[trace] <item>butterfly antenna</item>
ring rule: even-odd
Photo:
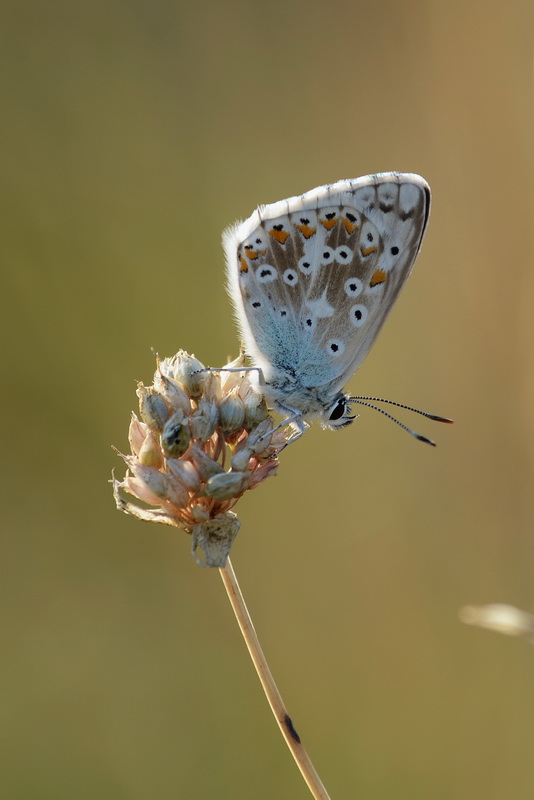
[[[435,421],[452,424],[454,420],[437,415],[432,414],[404,404],[383,398],[363,396],[352,396],[348,398],[349,402],[369,401],[375,403],[377,402],[384,403],[418,414],[424,417]]]
[[[381,408],[362,398],[356,397],[350,397],[349,401],[372,409],[377,411],[395,423],[415,438],[423,442],[435,447],[436,443],[432,440],[418,433]],[[425,412],[418,412],[425,416],[442,421],[450,422],[452,420],[446,420],[445,418],[435,417]],[[402,407],[401,404],[395,403],[391,403]]]

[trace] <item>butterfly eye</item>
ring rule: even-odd
[[[348,425],[356,418],[348,414],[350,411],[350,406],[347,396],[340,394],[336,399],[330,411],[331,412],[326,411],[326,426],[332,428],[340,428]]]
[[[342,418],[345,412],[346,408],[346,401],[344,397],[340,397],[337,401],[336,404],[330,414],[329,420],[333,422],[338,420]]]

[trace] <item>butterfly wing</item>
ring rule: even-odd
[[[430,190],[425,180],[414,174],[382,173],[317,188],[303,195],[260,208],[247,220],[227,230],[224,235],[230,294],[247,352],[263,372],[268,383],[282,374],[296,376],[305,387],[323,387],[325,399],[340,390],[365,358],[411,271],[422,241],[430,209]]]

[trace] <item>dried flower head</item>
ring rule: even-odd
[[[464,606],[459,612],[460,620],[466,624],[472,625],[494,631],[509,636],[524,636],[529,642],[534,643],[534,615],[508,604],[500,603],[493,604]]]
[[[203,566],[224,567],[234,538],[239,530],[239,520],[231,510],[245,491],[256,487],[279,468],[277,453],[286,443],[286,431],[282,428],[270,434],[274,426],[263,397],[254,387],[247,372],[209,371],[197,359],[180,350],[174,357],[158,361],[153,386],[147,387],[140,383],[137,390],[140,418],[133,413],[129,431],[131,455],[120,454],[128,466],[128,472],[122,482],[113,477],[114,496],[119,509],[140,519],[181,528],[192,535],[192,549],[197,562]],[[124,499],[120,490],[128,493],[153,508],[145,508]],[[240,357],[226,366],[236,369],[244,365]]]

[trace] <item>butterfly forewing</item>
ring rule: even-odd
[[[303,386],[327,387],[325,395],[341,389],[366,356],[410,272],[421,244],[429,211],[430,191],[424,179],[412,174],[383,173],[378,175],[338,183],[316,189],[303,195],[260,208],[248,220],[225,233],[230,289],[247,352],[262,369],[268,382],[282,374],[297,375]]]

